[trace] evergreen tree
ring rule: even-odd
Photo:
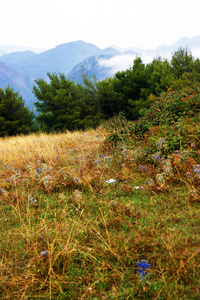
[[[76,85],[74,82],[67,79],[64,74],[57,75],[56,73],[51,74],[47,73],[50,80],[49,84],[45,80],[41,79],[36,80],[38,87],[34,86],[33,91],[38,100],[35,105],[39,114],[36,118],[40,125],[40,127],[48,132],[52,130],[66,130],[83,129],[90,126],[94,127],[99,124],[100,118],[100,109],[96,101],[94,92],[89,84],[84,87],[79,84]]]
[[[19,134],[26,134],[36,129],[34,122],[34,116],[24,104],[24,102],[22,98],[18,93],[13,91],[12,88],[8,87],[4,90],[0,88],[0,135],[1,137],[6,136],[11,136]]]

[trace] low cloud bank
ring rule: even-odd
[[[109,75],[111,76],[120,71],[124,71],[132,67],[135,59],[137,56],[138,55],[126,54],[121,54],[112,57],[108,59],[99,59],[99,61],[98,62],[101,67],[110,68]],[[155,54],[150,54],[146,55],[139,55],[145,64],[151,62],[155,56]]]
[[[101,67],[110,68],[110,75],[114,75],[116,72],[120,71],[124,71],[130,68],[133,64],[134,60],[136,57],[136,55],[126,55],[122,54],[113,57],[109,59],[101,59],[99,60],[99,64]]]

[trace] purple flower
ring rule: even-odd
[[[151,265],[150,264],[145,261],[147,260],[142,260],[142,261],[137,263],[136,266],[138,267],[137,271],[138,275],[141,275],[142,277],[142,281],[144,280],[146,279],[144,278],[149,276],[148,271],[149,268],[151,268]]]
[[[49,252],[48,250],[45,251],[40,253],[40,257],[43,258],[43,257],[46,258],[48,256]]]

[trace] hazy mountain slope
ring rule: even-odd
[[[128,49],[123,49],[116,46],[110,47],[102,50],[93,44],[82,41],[79,41],[63,44],[51,49],[38,54],[31,51],[25,51],[12,53],[0,56],[0,61],[3,60],[0,64],[0,88],[4,88],[9,85],[11,86],[22,95],[29,107],[33,106],[34,98],[32,92],[32,88],[35,79],[40,77],[46,80],[47,78],[47,72],[53,73],[51,72],[63,73],[76,82],[82,82],[82,66],[89,77],[95,75],[96,79],[99,80],[112,76],[118,71],[124,70],[133,65],[133,60],[137,54],[141,54],[142,60],[146,63],[151,62],[153,58],[159,55],[163,58],[171,58],[171,53],[178,50],[180,47],[188,47],[192,52],[195,57],[200,57],[200,35],[193,38],[183,38],[170,46],[160,46],[153,50],[132,47]],[[0,46],[0,51],[6,51],[18,48],[20,51],[25,48],[18,46],[14,46],[6,47]],[[124,50],[132,50],[128,52]]]
[[[68,74],[74,66],[84,59],[90,56],[99,54],[102,51],[98,47],[92,44],[81,41],[76,41],[78,42],[73,42],[60,45],[52,49],[48,50],[26,60],[17,67],[25,73],[31,73],[37,76],[41,77],[46,78],[47,72],[52,72],[63,73]]]
[[[180,39],[176,42],[174,44],[168,45],[161,45],[154,49],[144,49],[136,47],[131,47],[126,49],[127,50],[132,50],[138,53],[138,55],[141,55],[145,62],[150,61],[154,58],[159,55],[163,58],[171,58],[172,53],[176,51],[181,47],[184,48],[188,47],[187,48],[192,51],[193,56],[198,57],[200,57],[200,35],[199,35],[192,38],[184,37]],[[125,51],[125,49],[126,48],[121,48],[115,45],[110,46],[119,51]]]
[[[2,54],[8,53],[26,51],[31,51],[36,53],[40,53],[47,50],[46,48],[39,48],[29,47],[17,45],[9,45],[11,46],[0,45],[0,53],[1,51],[5,52]]]
[[[0,56],[6,54],[7,54],[7,52],[3,50],[0,49]]]
[[[88,58],[85,59],[75,66],[68,75],[67,77],[77,83],[83,83],[82,76],[84,71],[85,74],[90,78],[92,78],[94,75],[96,79],[97,80],[101,80],[112,75],[111,73],[110,75],[111,68],[107,67],[101,67],[99,63],[99,60],[102,59],[108,59],[112,57],[114,55],[110,54],[108,54],[106,55],[92,56]]]
[[[77,83],[82,83],[83,81],[82,79],[83,69],[85,73],[89,78],[95,77],[97,81],[98,80],[102,80],[109,77],[113,76],[117,71],[120,71],[129,67],[129,65],[127,62],[127,58],[131,66],[133,63],[133,61],[137,54],[138,53],[136,53],[132,51],[127,51],[123,53],[112,51],[110,51],[114,53],[112,54],[107,54],[95,56],[90,57],[77,64],[68,75],[68,78],[75,81]]]
[[[0,56],[0,61],[1,61],[7,64],[14,66],[16,66],[22,63],[23,61],[33,57],[33,56],[38,55],[35,52],[31,51],[20,51],[18,52],[14,52]]]
[[[29,106],[30,109],[33,105],[33,101],[34,97],[32,93],[32,87],[34,80],[34,78],[30,76],[23,74],[23,72],[19,71],[8,65],[3,62],[0,61],[0,88],[4,89],[9,85],[14,91],[18,91],[25,101],[25,104]]]

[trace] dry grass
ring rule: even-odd
[[[172,181],[167,189],[150,189],[145,183],[154,170],[148,173],[138,172],[138,164],[132,162],[133,151],[124,152],[121,148],[111,149],[101,146],[107,133],[100,129],[93,131],[46,135],[42,134],[1,139],[0,150],[1,159],[0,168],[1,207],[0,216],[1,235],[0,240],[0,294],[2,299],[198,299],[199,293],[199,224],[199,207],[198,188],[195,189],[198,196],[191,196],[190,190],[192,186],[189,182],[178,184]],[[150,276],[143,282],[137,274],[136,262],[145,259],[151,264]],[[105,182],[112,177],[117,181],[109,185]]]

